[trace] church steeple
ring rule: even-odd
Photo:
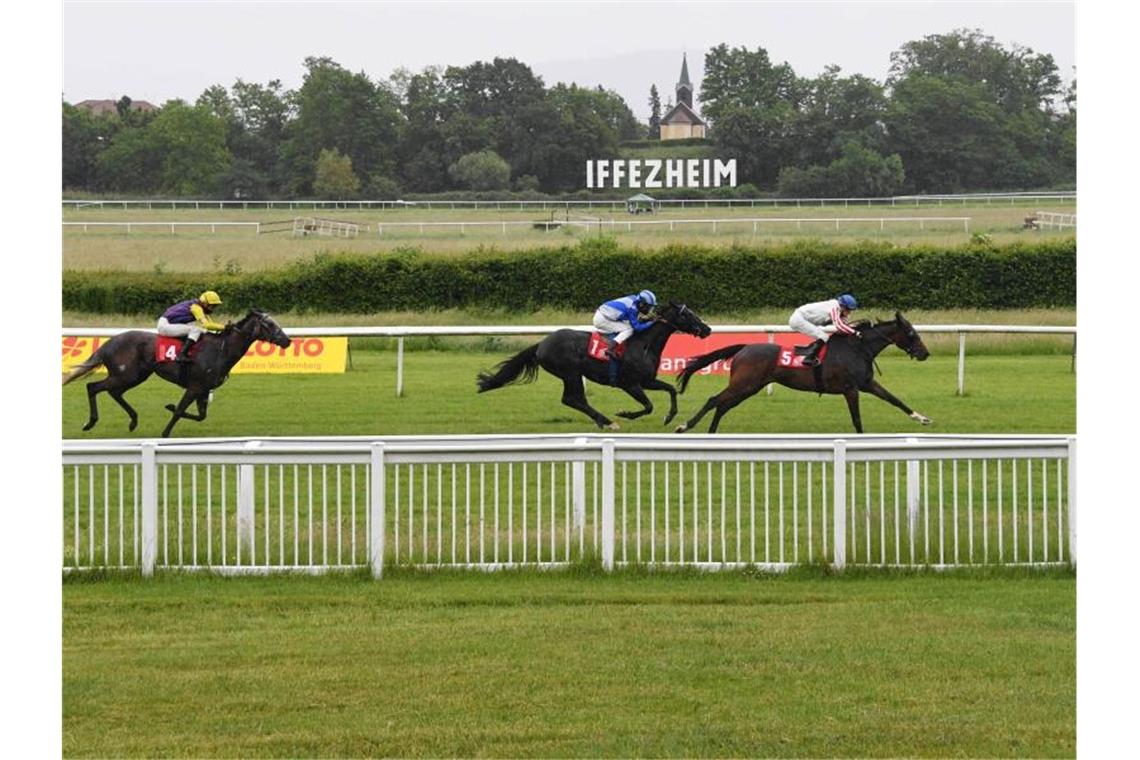
[[[693,88],[690,80],[687,65],[687,55],[683,53],[683,59],[680,78],[676,86],[676,97],[678,103],[683,103],[691,109]]]

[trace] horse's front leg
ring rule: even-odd
[[[177,421],[184,416],[185,409],[198,397],[197,391],[187,389],[175,408],[167,404],[167,409],[171,410],[172,414],[171,419],[163,431],[162,436],[164,438],[168,437]]]
[[[653,406],[650,400],[640,386],[622,387],[622,389],[637,401],[642,404],[643,408],[639,411],[619,411],[615,415],[628,419],[636,419],[652,412]]]
[[[197,422],[204,421],[206,418],[209,399],[209,392],[204,392],[195,399],[197,406],[197,414],[191,414],[186,412],[180,413],[182,418]],[[174,404],[167,404],[165,408],[173,413],[178,413]]]
[[[899,409],[916,421],[923,425],[930,425],[933,420],[915,411],[888,391],[875,380],[871,380],[864,389],[868,392],[886,401]]]
[[[677,403],[677,392],[673,384],[660,380],[656,378],[652,378],[642,384],[645,389],[650,390],[662,390],[667,392],[670,397],[670,410],[663,420],[663,424],[669,424],[676,414],[678,410]]]

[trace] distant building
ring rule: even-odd
[[[85,100],[75,104],[75,107],[87,110],[96,116],[113,115],[118,115],[118,110],[117,105],[118,101],[114,100]],[[132,100],[129,107],[133,110],[145,112],[152,112],[158,110],[158,107],[144,100]]]
[[[683,59],[680,79],[676,85],[676,103],[660,120],[660,137],[661,141],[692,138],[705,138],[706,125],[693,108],[693,87],[690,81],[687,66],[687,57],[683,55]]]

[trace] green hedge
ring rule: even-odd
[[[849,291],[872,309],[1074,307],[1076,294],[1076,243],[1070,238],[1000,246],[971,244],[957,248],[897,247],[887,243],[830,244],[805,241],[777,248],[676,245],[654,250],[624,248],[611,238],[598,238],[573,246],[520,251],[477,252],[461,257],[424,256],[414,249],[374,255],[323,254],[273,272],[229,275],[94,272],[64,272],[63,309],[110,313],[160,313],[167,305],[209,288],[219,291],[233,312],[255,305],[265,309],[368,314],[381,311],[485,307],[525,311],[539,307],[587,310],[611,297],[651,287],[661,298],[680,301],[704,312],[791,306]]]

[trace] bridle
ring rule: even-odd
[[[889,343],[895,345],[906,353],[911,359],[915,359],[915,349],[913,345],[914,340],[907,340],[905,345],[900,345],[883,333],[880,329],[880,325],[871,324],[866,331],[870,331],[881,337]],[[910,337],[909,333],[903,332],[904,337]],[[869,351],[865,347],[861,346],[865,352]],[[894,324],[899,327],[897,319]]]

